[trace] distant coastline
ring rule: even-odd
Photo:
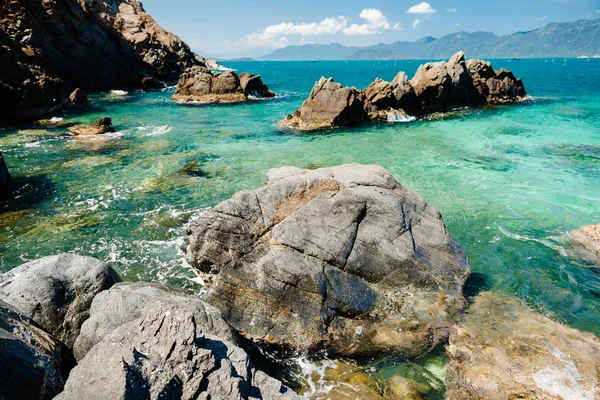
[[[288,46],[256,59],[258,61],[309,61],[332,60],[419,60],[446,59],[461,49],[476,58],[502,59],[511,58],[600,58],[600,19],[561,23],[551,23],[541,28],[526,32],[518,32],[510,35],[498,36],[489,32],[459,32],[450,34],[440,38],[425,37],[415,42],[401,41],[389,44],[382,43],[365,47],[346,46],[339,44],[311,44]],[[250,61],[250,59],[236,59],[227,61]]]

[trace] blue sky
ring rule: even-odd
[[[458,31],[487,31],[501,35],[538,28],[550,22],[562,22],[600,18],[600,0],[430,0],[426,2],[401,0],[371,0],[367,1],[349,0],[264,0],[252,1],[224,0],[220,1],[192,0],[142,0],[144,7],[162,26],[178,35],[201,55],[222,58],[264,55],[287,45],[309,43],[337,43],[360,46],[404,40],[414,41],[426,36],[440,37]]]

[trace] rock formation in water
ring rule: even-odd
[[[600,265],[600,224],[596,225],[591,225],[575,230],[570,233],[574,250],[580,257],[597,265]]]
[[[418,117],[433,113],[449,111],[465,107],[481,107],[488,104],[499,104],[522,101],[526,96],[523,83],[507,70],[494,71],[490,63],[478,60],[465,61],[464,53],[458,52],[447,62],[430,63],[421,65],[412,80],[408,80],[404,72],[399,73],[391,83],[377,78],[364,92],[353,88],[345,88],[331,79],[322,78],[315,85],[310,95],[300,108],[280,122],[279,126],[301,130],[312,130],[359,124],[368,121],[378,121],[413,116]]]
[[[187,262],[207,276],[207,301],[221,310],[229,323],[248,337],[280,345],[312,350],[324,348],[346,355],[373,353],[388,350],[414,355],[421,354],[446,339],[454,319],[464,304],[462,288],[470,270],[468,263],[460,248],[448,234],[440,213],[419,195],[402,186],[383,167],[353,164],[309,171],[293,167],[285,167],[269,171],[267,185],[256,190],[240,192],[193,221],[187,229],[184,246]]]
[[[600,395],[600,341],[595,335],[578,331],[555,322],[531,310],[520,301],[506,296],[487,292],[478,296],[460,323],[452,329],[447,353],[450,359],[446,374],[447,392],[446,398],[450,400],[502,399],[597,399]]]
[[[11,174],[5,161],[2,152],[0,152],[0,194],[4,192],[8,187],[12,178]]]
[[[59,339],[69,347],[72,347],[83,323],[89,317],[90,307],[95,296],[120,281],[119,276],[109,265],[93,258],[67,254],[45,257],[22,265],[0,276],[0,299],[20,309],[44,329]]]
[[[173,98],[176,102],[185,103],[189,102],[202,103],[227,103],[242,102],[247,100],[249,96],[269,98],[276,96],[262,81],[260,76],[243,73],[240,77],[234,71],[227,71],[213,74],[208,68],[198,67],[192,67],[184,72],[180,78],[175,92]]]
[[[153,77],[161,80],[176,81],[183,69],[196,65],[204,65],[203,60],[190,51],[188,46],[174,35],[162,29],[143,9],[138,0],[57,0],[53,1],[14,0],[0,3],[0,110],[0,121],[20,118],[29,119],[60,110],[69,106],[69,95],[77,88],[92,91],[108,90],[119,87],[126,88],[142,88],[142,78]]]
[[[73,135],[78,136],[86,136],[103,134],[107,133],[116,132],[112,124],[112,119],[109,117],[103,117],[88,124],[76,125],[68,129]]]
[[[63,345],[55,338],[40,328],[18,309],[0,300],[0,398],[8,400],[33,399],[51,399],[62,391],[64,383],[61,374],[62,351]]]

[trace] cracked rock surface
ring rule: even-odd
[[[253,368],[245,351],[229,341],[208,334],[191,311],[177,306],[156,302],[143,310],[140,317],[117,328],[89,351],[87,355],[71,372],[63,393],[58,396],[58,400],[77,399],[201,399],[221,400],[250,399],[297,399],[297,395],[285,387],[280,382]]]
[[[462,288],[470,270],[464,254],[448,234],[440,213],[420,196],[404,187],[381,166],[351,164],[315,170],[286,167],[269,170],[267,186],[254,190],[240,192],[191,223],[187,230],[184,245],[187,261],[208,278],[207,301],[221,310],[226,320],[236,329],[251,338],[307,350],[328,349],[335,353],[350,355],[390,350],[412,355],[421,354],[448,337],[449,327],[464,303]]]

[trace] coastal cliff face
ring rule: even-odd
[[[94,91],[115,88],[140,88],[144,77],[153,77],[173,82],[185,68],[195,65],[204,65],[203,60],[192,53],[188,46],[174,35],[161,28],[143,9],[137,0],[57,0],[53,1],[11,0],[0,5],[0,60],[0,121],[11,119],[32,119],[68,106],[67,96],[76,88]]]

